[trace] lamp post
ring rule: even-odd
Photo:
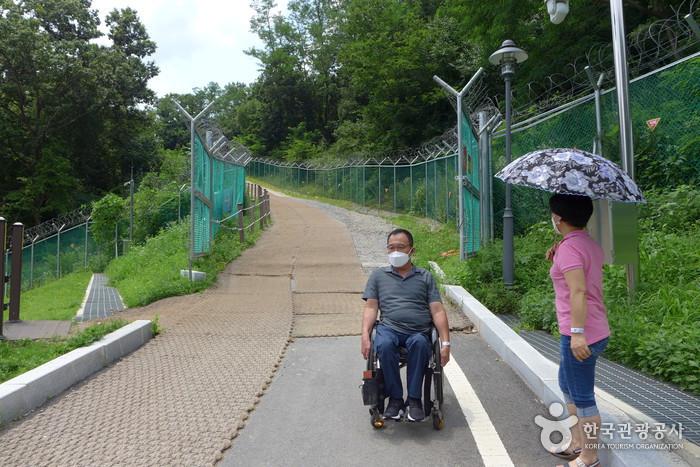
[[[528,57],[525,51],[517,47],[512,40],[505,40],[499,49],[489,57],[489,62],[500,67],[500,71],[505,83],[505,159],[507,165],[511,160],[511,144],[512,96],[511,85],[517,64],[524,62]],[[513,243],[514,231],[514,222],[511,203],[512,189],[511,185],[506,182],[505,207],[503,217],[503,278],[506,288],[514,285],[514,247]]]

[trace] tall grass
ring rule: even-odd
[[[224,269],[226,265],[240,255],[243,250],[255,243],[261,232],[256,225],[253,234],[246,232],[246,240],[242,245],[238,239],[238,233],[222,228],[212,243],[212,250],[210,254],[196,260],[193,266],[196,270],[206,272],[206,280],[194,282],[180,276],[180,270],[188,268],[188,221],[177,224],[172,224],[155,236],[150,238],[142,245],[133,247],[126,255],[112,261],[106,269],[106,273],[110,279],[110,284],[116,287],[129,307],[142,306],[167,297],[188,294],[202,290],[210,286],[216,279],[217,274]]]

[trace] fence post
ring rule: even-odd
[[[393,170],[393,210],[395,213],[397,208],[396,195],[396,165],[394,165]]]
[[[5,303],[4,299],[5,295],[5,260],[6,238],[6,220],[2,217],[0,217],[0,340],[4,340],[3,331],[3,319],[5,307]]]
[[[382,193],[381,192],[382,188],[381,179],[381,165],[379,165],[378,172],[378,200],[379,210],[381,210],[381,197]]]
[[[413,163],[412,161],[410,167],[409,165],[410,177],[410,209],[413,214]]]
[[[262,187],[259,187],[259,200],[258,202],[260,203],[259,210],[260,219],[259,222],[259,227],[261,231],[264,227],[264,218],[265,204],[265,200],[263,192]]]
[[[11,268],[10,283],[9,312],[8,322],[20,321],[20,300],[21,290],[22,268],[22,248],[24,231],[24,227],[22,223],[15,223],[12,225],[11,242],[12,253],[13,251]]]
[[[115,223],[115,258],[118,258],[118,223],[119,222]]]
[[[240,202],[237,206],[239,212],[238,215],[238,221],[239,239],[240,243],[244,243],[245,238],[244,229],[244,213],[243,209],[244,205]]]
[[[90,218],[89,217],[86,221],[85,226],[85,240],[84,261],[84,267],[87,271],[88,265],[88,234],[89,222]],[[32,246],[33,248],[33,243]]]
[[[57,279],[60,279],[61,275],[61,271],[60,252],[60,238],[61,232],[65,226],[67,224],[63,224],[58,230],[57,235]]]
[[[30,248],[30,264],[29,285],[29,289],[33,288],[33,281],[34,259],[34,245],[36,240],[36,236],[32,241]]]

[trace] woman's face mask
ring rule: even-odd
[[[555,218],[559,216],[552,215],[551,217],[552,225],[554,229],[557,234],[561,234],[561,232],[558,227],[558,225],[561,221],[561,218],[557,219]]]

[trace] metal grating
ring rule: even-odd
[[[83,312],[81,321],[86,321],[100,319],[110,316],[115,312],[122,311],[125,307],[120,296],[115,288],[107,286],[108,278],[103,274],[94,274],[90,291]]]
[[[700,444],[700,398],[691,395],[677,389],[669,384],[658,381],[641,373],[601,357],[596,368],[596,380],[597,386],[623,401],[652,417],[660,423],[665,423],[669,425],[682,423],[683,429],[683,439],[687,439],[696,444]],[[519,334],[545,357],[557,363],[559,362],[559,341],[553,336],[543,331],[531,331],[519,330]],[[518,325],[518,318],[513,316],[498,315],[505,323],[514,328]]]

